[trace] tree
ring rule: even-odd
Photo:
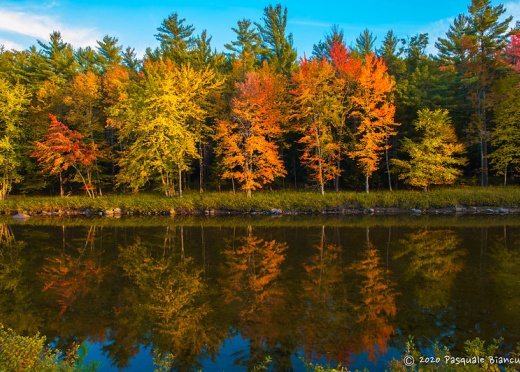
[[[515,74],[503,78],[496,84],[495,95],[499,103],[495,107],[494,119],[495,125],[491,133],[490,143],[495,149],[489,156],[492,167],[498,175],[504,175],[503,185],[506,186],[507,180],[508,168],[512,166],[516,166],[520,165],[520,100],[519,96],[520,84],[520,78]]]
[[[259,57],[261,50],[261,40],[259,32],[255,29],[251,29],[252,24],[250,20],[245,19],[237,22],[237,28],[231,28],[236,35],[236,41],[232,41],[231,44],[224,44],[225,48],[230,51],[236,60],[240,61],[242,73],[242,80],[245,80],[245,73],[252,71],[259,62]]]
[[[122,49],[124,48],[120,45],[117,45],[119,41],[116,37],[112,37],[105,35],[101,41],[97,41],[98,46],[97,47],[98,54],[97,58],[98,60],[98,64],[104,72],[119,65],[123,62]]]
[[[375,42],[377,39],[369,29],[365,29],[356,39],[356,47],[355,51],[361,56],[368,55],[374,53],[375,49]]]
[[[380,159],[380,153],[389,147],[387,143],[389,137],[396,133],[394,129],[398,124],[394,122],[395,107],[390,101],[390,95],[395,83],[387,73],[387,68],[383,60],[374,56],[374,54],[365,55],[365,60],[361,70],[359,81],[359,88],[352,98],[355,104],[355,108],[351,116],[358,119],[359,123],[355,134],[357,141],[353,149],[348,154],[352,159],[356,159],[363,170],[366,180],[365,191],[369,193],[369,179],[373,172],[377,170]]]
[[[311,179],[319,184],[321,195],[325,194],[325,184],[339,175],[340,171],[337,165],[337,160],[340,156],[341,147],[334,139],[333,130],[343,125],[342,116],[343,118],[342,86],[336,76],[336,72],[333,66],[324,59],[320,61],[303,59],[300,64],[300,69],[293,74],[292,81],[295,87],[292,92],[295,106],[292,117],[296,120],[295,130],[303,135],[298,142],[303,145],[303,152],[300,159],[309,170],[311,174]]]
[[[106,119],[107,140],[110,146],[111,153],[109,157],[111,164],[111,175],[115,177],[115,166],[118,157],[124,146],[120,135],[120,131],[126,118],[126,115],[129,110],[129,100],[131,85],[131,80],[132,70],[124,65],[117,65],[105,71],[102,82],[103,100],[103,114]],[[134,70],[134,75],[138,74]]]
[[[224,171],[222,178],[236,179],[241,184],[241,188],[246,191],[247,197],[251,197],[251,192],[273,182],[275,178],[286,174],[279,152],[278,146],[274,141],[282,135],[281,123],[285,120],[282,107],[283,103],[283,87],[281,83],[283,79],[279,74],[275,74],[270,71],[266,62],[260,71],[247,73],[244,82],[237,84],[237,92],[231,103],[232,109],[230,120],[222,120],[217,123],[216,136],[218,143],[217,153],[221,155]]]
[[[50,34],[50,40],[48,44],[38,41],[41,48],[41,55],[51,72],[53,74],[62,82],[67,80],[73,77],[77,71],[78,63],[76,59],[72,45],[63,41],[61,33],[56,31]]]
[[[520,73],[520,31],[518,31],[510,37],[510,41],[504,51],[506,63],[507,63],[514,69],[516,73]]]
[[[89,139],[92,145],[96,144],[96,147],[102,148],[104,140],[104,127],[101,122],[100,117],[102,113],[101,108],[102,93],[101,78],[92,72],[88,71],[85,73],[80,73],[75,76],[68,88],[67,94],[62,101],[70,108],[66,116],[69,125],[73,125],[84,137]],[[101,178],[97,160],[95,158],[94,165],[96,176],[96,181],[95,194],[101,196],[102,192]]]
[[[185,24],[186,19],[179,19],[178,13],[173,13],[162,22],[161,26],[157,29],[158,33],[155,36],[160,43],[160,49],[157,51],[159,55],[169,59],[174,62],[182,64],[188,62],[190,53],[195,46],[195,38],[192,36],[195,30],[194,26]]]
[[[294,71],[297,54],[293,47],[293,39],[292,34],[286,35],[287,17],[288,12],[286,7],[282,9],[282,4],[278,4],[274,7],[270,5],[264,8],[263,25],[255,23],[258,28],[262,41],[262,45],[264,56],[264,60],[268,61],[270,66],[273,66],[278,73],[288,76]]]
[[[491,105],[490,94],[492,87],[498,76],[499,67],[504,63],[500,53],[506,46],[508,33],[507,28],[513,17],[502,19],[505,9],[503,5],[492,6],[490,0],[472,0],[467,16],[462,15],[457,18],[447,34],[447,39],[439,39],[440,53],[441,59],[445,61],[447,66],[451,66],[461,75],[461,83],[467,90],[467,96],[474,111],[468,119],[471,125],[468,132],[475,142],[480,145],[481,181],[481,186],[488,186],[488,154],[489,120]]]
[[[12,85],[5,78],[0,78],[0,180],[0,200],[5,200],[12,188],[13,183],[19,182],[21,178],[17,171],[20,165],[21,159],[21,145],[23,137],[22,125],[24,116],[26,113],[29,102],[29,96],[24,86],[18,84]]]
[[[458,142],[448,111],[439,109],[432,111],[427,108],[418,112],[418,118],[414,124],[416,131],[420,133],[420,140],[416,142],[406,138],[402,141],[401,150],[409,154],[410,161],[394,159],[392,163],[403,170],[398,179],[404,179],[407,184],[416,187],[422,187],[427,192],[429,185],[452,184],[463,172],[457,167],[465,164],[466,160],[456,156],[464,151],[464,146]]]
[[[91,72],[97,74],[101,73],[98,63],[98,54],[94,49],[88,46],[84,48],[79,48],[75,53],[76,60],[78,61],[79,66],[79,70],[84,73],[87,72]]]
[[[324,58],[331,62],[332,57],[331,52],[335,45],[344,45],[344,34],[343,30],[339,29],[339,25],[332,25],[330,32],[331,33],[325,34],[325,41],[319,41],[318,44],[313,45],[313,49],[312,54],[316,59],[321,60]]]
[[[71,167],[76,170],[76,175],[81,180],[84,189],[89,197],[95,197],[94,188],[92,181],[92,166],[100,154],[97,145],[91,141],[87,146],[83,141],[83,134],[69,128],[64,124],[58,121],[54,115],[50,114],[50,125],[44,142],[34,141],[37,148],[30,156],[36,158],[43,172],[53,175],[59,175],[60,183],[60,195],[64,196],[62,173],[67,171]]]
[[[179,66],[169,60],[145,63],[144,73],[141,80],[129,100],[128,120],[122,123],[121,134],[130,143],[119,163],[122,169],[118,177],[118,184],[127,184],[136,192],[150,180],[159,179],[166,196],[171,197],[174,193],[174,180],[178,181],[178,196],[182,198],[182,172],[189,170],[191,161],[199,156],[196,148],[197,134],[192,124],[204,120],[208,112],[200,103],[222,84],[209,67],[201,71],[196,71],[189,63]]]

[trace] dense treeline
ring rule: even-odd
[[[313,49],[312,56],[299,59],[286,29],[288,10],[280,5],[266,7],[259,22],[242,19],[233,30],[237,38],[225,46],[226,52],[216,52],[206,31],[199,33],[175,12],[163,21],[155,35],[160,45],[139,59],[132,48],[119,45],[116,37],[106,36],[93,47],[75,49],[55,31],[48,40],[22,51],[0,49],[0,197],[5,199],[10,192],[65,194],[82,189],[90,196],[100,196],[103,192],[160,189],[166,196],[181,195],[186,188],[244,190],[250,197],[252,190],[263,188],[317,188],[323,194],[328,186],[339,189],[386,189],[451,184],[461,179],[467,183],[488,186],[490,176],[502,178],[504,185],[520,163],[520,31],[510,27],[504,6],[492,6],[489,0],[473,0],[466,13],[456,17],[445,36],[435,42],[439,54],[427,54],[428,34],[420,34],[401,40],[390,30],[376,51],[374,35],[367,29],[348,47],[342,31],[335,25]]]

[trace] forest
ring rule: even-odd
[[[108,193],[157,191],[168,197],[181,197],[186,190],[242,191],[250,198],[252,191],[288,189],[325,191],[418,189],[426,190],[437,185],[505,185],[519,173],[520,151],[520,25],[510,29],[511,18],[503,5],[492,6],[490,0],[472,0],[465,13],[456,17],[444,36],[432,42],[427,33],[404,37],[389,30],[378,49],[372,32],[366,28],[355,40],[346,40],[340,26],[334,25],[313,48],[312,55],[299,57],[287,30],[288,9],[279,4],[265,6],[261,20],[239,20],[233,30],[236,35],[221,52],[213,48],[207,31],[198,32],[183,16],[172,12],[157,29],[158,48],[148,48],[141,59],[132,47],[123,47],[115,36],[106,35],[95,47],[77,48],[65,41],[58,30],[24,51],[0,49],[0,200],[11,194],[56,195],[85,194],[93,198]],[[426,52],[431,41],[438,50],[436,56]]]

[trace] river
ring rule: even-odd
[[[303,360],[383,372],[391,359],[400,359],[410,337],[426,355],[431,352],[434,343],[449,347],[454,355],[463,351],[465,341],[478,337],[488,342],[501,337],[503,350],[508,351],[520,340],[520,216],[387,217],[347,217],[304,216],[293,217],[237,216],[226,218],[219,217],[91,218],[56,219],[32,217],[23,223],[4,219],[0,225],[0,323],[24,335],[43,334],[62,350],[75,343],[88,342],[90,349],[88,358],[102,361],[102,370],[154,371],[153,355],[171,355],[175,370],[238,371],[257,366],[269,356],[272,370],[304,370]]]

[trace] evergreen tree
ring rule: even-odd
[[[255,23],[261,36],[263,52],[263,58],[269,62],[269,65],[274,67],[277,73],[281,73],[286,76],[290,76],[291,73],[296,67],[295,63],[297,55],[296,51],[293,47],[293,38],[291,33],[286,34],[287,18],[288,10],[284,7],[282,10],[282,5],[279,4],[274,7],[270,5],[264,8],[263,25]]]
[[[156,50],[153,54],[148,53],[152,60],[158,57],[165,57],[176,63],[186,63],[189,59],[190,52],[194,49],[196,44],[195,39],[193,36],[195,29],[192,25],[185,24],[186,19],[179,19],[178,13],[173,13],[162,22],[161,26],[157,29],[159,33],[155,35],[156,39],[160,42],[159,50]]]
[[[503,175],[504,179],[503,184],[506,187],[508,171],[518,171],[518,165],[520,165],[520,77],[515,73],[501,79],[496,86],[494,94],[498,102],[495,109],[494,118],[495,126],[492,131],[490,140],[491,144],[495,149],[489,156],[492,167],[498,175]],[[515,165],[517,168],[510,168]]]
[[[101,41],[97,41],[98,63],[102,70],[104,71],[117,65],[120,65],[123,61],[123,57],[122,53],[123,47],[120,45],[118,45],[119,40],[115,37],[111,37],[106,34]]]
[[[446,39],[439,39],[437,44],[441,60],[449,67],[453,68],[460,77],[460,83],[468,98],[468,105],[472,110],[471,116],[465,119],[471,124],[467,131],[474,143],[479,143],[480,151],[480,162],[481,186],[488,186],[488,152],[489,120],[491,108],[490,93],[494,83],[498,77],[498,73],[503,62],[500,53],[506,46],[508,34],[507,30],[512,17],[501,19],[505,11],[504,5],[492,6],[490,0],[472,0],[466,16],[460,15],[449,30]]]
[[[371,55],[375,50],[375,42],[377,38],[373,34],[372,32],[366,29],[356,38],[356,47],[355,51],[361,56]]]
[[[240,61],[242,68],[242,79],[244,79],[246,73],[252,71],[259,63],[259,59],[261,51],[261,38],[258,30],[251,28],[252,24],[250,20],[245,19],[237,22],[237,27],[232,29],[236,35],[236,41],[233,41],[229,44],[225,44],[225,48],[230,51],[234,59]]]
[[[335,45],[344,45],[344,34],[343,30],[339,29],[339,25],[332,25],[330,32],[331,33],[325,34],[325,41],[319,41],[318,44],[313,45],[312,55],[319,60],[324,58],[331,62],[331,52],[334,46]]]

